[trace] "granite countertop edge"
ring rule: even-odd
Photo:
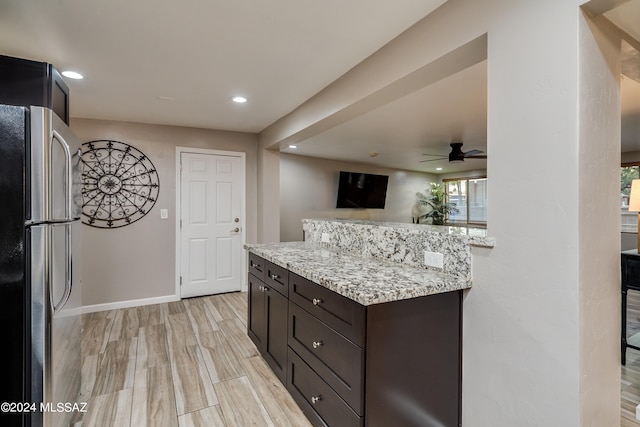
[[[300,276],[320,285],[365,306],[466,289],[471,288],[471,280],[447,274],[437,271],[364,256],[324,247],[307,242],[285,242],[266,244],[244,244],[245,249]]]
[[[495,237],[486,236],[486,228],[467,227],[456,225],[441,225],[419,224],[388,222],[378,222],[366,220],[349,220],[334,218],[310,218],[302,220],[303,224],[317,222],[328,222],[337,224],[356,225],[374,228],[391,228],[403,230],[413,233],[432,233],[461,239],[471,246],[489,248],[494,248],[496,243]]]

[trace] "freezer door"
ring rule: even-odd
[[[50,333],[50,353],[51,357],[49,361],[50,373],[49,379],[51,383],[49,388],[52,393],[47,401],[57,403],[77,403],[80,391],[81,381],[81,294],[80,232],[81,226],[80,220],[70,223],[51,225],[52,271],[51,294],[51,307],[53,311]],[[74,414],[70,412],[45,412],[44,427],[65,427],[69,425]],[[66,253],[66,256],[58,256],[59,253]]]
[[[30,170],[31,198],[32,211],[30,219],[31,223],[74,220],[80,218],[82,201],[81,192],[82,169],[81,154],[81,145],[79,141],[62,120],[49,109],[41,107],[31,107],[31,142],[30,146],[31,158]]]
[[[54,405],[61,403],[77,403],[80,387],[81,357],[81,294],[80,271],[80,221],[36,226],[31,227],[32,243],[32,263],[31,278],[32,300],[32,400],[37,403],[41,402]],[[65,412],[47,411],[32,413],[32,425],[47,427],[68,426],[73,413]]]
[[[49,225],[29,227],[30,242],[28,246],[31,250],[29,255],[30,261],[29,282],[31,293],[31,344],[30,383],[31,391],[30,401],[38,404],[44,401],[45,395],[50,394],[45,392],[45,370],[46,362],[49,358],[49,326],[48,281],[48,273],[47,262]],[[31,426],[42,426],[42,414],[39,410],[31,413]]]

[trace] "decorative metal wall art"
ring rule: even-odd
[[[159,179],[156,169],[151,161],[139,150],[127,144],[111,140],[96,140],[82,144],[83,176],[83,199],[82,222],[88,225],[101,228],[116,228],[128,225],[144,217],[156,203],[159,191]]]

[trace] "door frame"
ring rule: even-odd
[[[240,226],[242,230],[241,237],[242,254],[241,257],[241,271],[247,271],[247,254],[244,248],[246,241],[246,153],[242,152],[184,147],[176,146],[175,169],[176,173],[175,188],[175,252],[176,256],[175,273],[175,295],[182,300],[180,279],[181,273],[182,252],[181,237],[181,202],[182,198],[181,187],[181,155],[184,153],[236,157],[240,158],[242,166],[241,181],[241,217]],[[247,291],[246,274],[241,274],[241,291]]]

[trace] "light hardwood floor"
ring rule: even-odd
[[[260,356],[246,333],[247,294],[243,292],[189,299],[178,302],[86,314],[83,318],[83,380],[81,402],[89,402],[87,411],[74,427],[182,427],[311,426],[299,408]],[[621,427],[640,427],[640,421],[635,419],[635,407],[640,401],[640,352],[630,349],[627,353],[627,365],[622,367],[621,390]],[[629,293],[628,336],[640,331],[640,297],[640,293]]]
[[[231,293],[222,295],[189,299],[178,302],[87,314],[83,318],[83,380],[81,402],[88,402],[88,410],[74,426],[91,427],[123,427],[252,426],[311,426],[299,408],[260,356],[246,333],[247,293]]]

